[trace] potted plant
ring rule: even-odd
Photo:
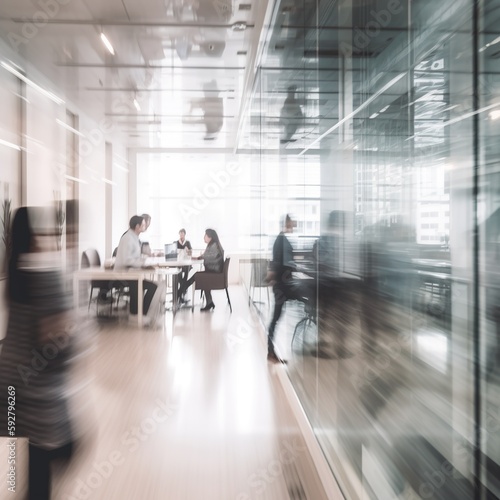
[[[64,225],[66,217],[66,214],[64,208],[64,204],[63,200],[61,200],[58,192],[54,191],[55,204],[56,210],[56,222],[57,226],[58,236],[57,242],[58,250],[61,250],[62,246],[62,237],[64,229]]]

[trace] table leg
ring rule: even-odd
[[[178,307],[177,293],[178,285],[178,274],[173,274],[172,277],[172,312],[175,317]]]
[[[138,278],[138,326],[142,328],[143,320],[143,302],[144,298],[143,287],[143,278],[142,276]]]

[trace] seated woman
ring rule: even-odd
[[[205,250],[198,258],[204,260],[205,271],[195,273],[190,279],[180,285],[179,293],[181,297],[196,280],[196,278],[199,274],[210,273],[219,273],[223,271],[224,256],[224,252],[219,240],[219,238],[216,231],[212,229],[206,229],[204,237],[204,241],[208,244]],[[205,288],[206,306],[200,310],[203,311],[209,311],[215,307],[212,298],[211,291]]]

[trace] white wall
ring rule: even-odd
[[[25,144],[26,149],[24,153],[0,144],[0,203],[4,197],[4,187],[8,184],[10,197],[15,208],[21,205],[41,205],[52,204],[57,196],[66,199],[66,165],[68,157],[67,134],[73,134],[57,123],[57,119],[66,122],[66,108],[78,117],[79,129],[86,137],[78,137],[77,171],[79,180],[77,192],[80,203],[80,231],[79,254],[88,247],[95,247],[104,260],[105,242],[105,141],[112,143],[113,151],[127,159],[127,149],[116,136],[114,128],[102,118],[92,119],[71,102],[59,105],[31,87],[26,86],[25,101],[20,97],[21,81],[2,67],[0,67],[0,98],[3,106],[0,115],[0,139],[19,145]],[[114,167],[113,174],[112,230],[114,241],[124,232],[128,222],[128,177],[125,171]],[[35,68],[25,62],[0,40],[0,61],[11,61],[23,68],[28,78],[64,99],[64,95],[55,82],[50,82]],[[6,318],[5,297],[4,293],[0,297],[0,338],[4,336]],[[0,269],[0,289],[2,293],[5,283]],[[0,248],[0,264],[3,260],[3,248]],[[115,163],[125,166],[118,158]],[[23,114],[21,103],[26,107]],[[24,167],[22,163],[22,154],[24,154]]]
[[[117,247],[121,236],[128,229],[129,215],[130,210],[128,197],[129,181],[129,176],[127,171],[130,167],[127,150],[124,146],[117,141],[113,143],[113,179],[112,220],[112,245],[113,249]]]
[[[24,180],[26,193],[25,205],[48,205],[54,203],[56,194],[64,190],[65,143],[66,131],[56,123],[56,119],[65,120],[65,109],[30,87],[26,87],[26,97],[30,103],[26,105],[26,122],[25,126],[26,134],[26,175]]]
[[[90,247],[96,248],[103,260],[105,253],[105,189],[106,185],[104,181],[105,175],[105,139],[101,125],[90,120],[84,116],[80,115],[80,130],[86,137],[79,140],[79,178],[83,181],[80,185],[80,251]]]

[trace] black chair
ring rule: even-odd
[[[112,294],[113,282],[106,280],[91,280],[91,286],[89,298],[88,309],[89,311],[92,300],[94,289],[98,289],[99,291],[96,301],[96,314],[99,315],[99,304],[105,304],[110,306],[110,316],[112,313],[113,301]],[[82,253],[81,268],[101,267],[101,262],[99,254],[97,250],[93,248],[89,248]]]
[[[129,286],[126,284],[120,281],[114,281],[113,283],[113,287],[115,290],[117,299],[116,300],[116,307],[118,310],[120,299],[124,297],[126,298],[130,298],[130,293]],[[115,247],[115,248],[112,254],[112,258],[116,258],[118,247]],[[114,267],[114,262],[113,265]]]
[[[220,290],[225,289],[227,297],[231,313],[232,313],[232,308],[228,291],[228,270],[230,261],[230,257],[226,258],[224,264],[222,273],[208,272],[202,272],[196,274],[195,285],[195,290]],[[194,305],[193,303],[192,309],[194,309]]]

